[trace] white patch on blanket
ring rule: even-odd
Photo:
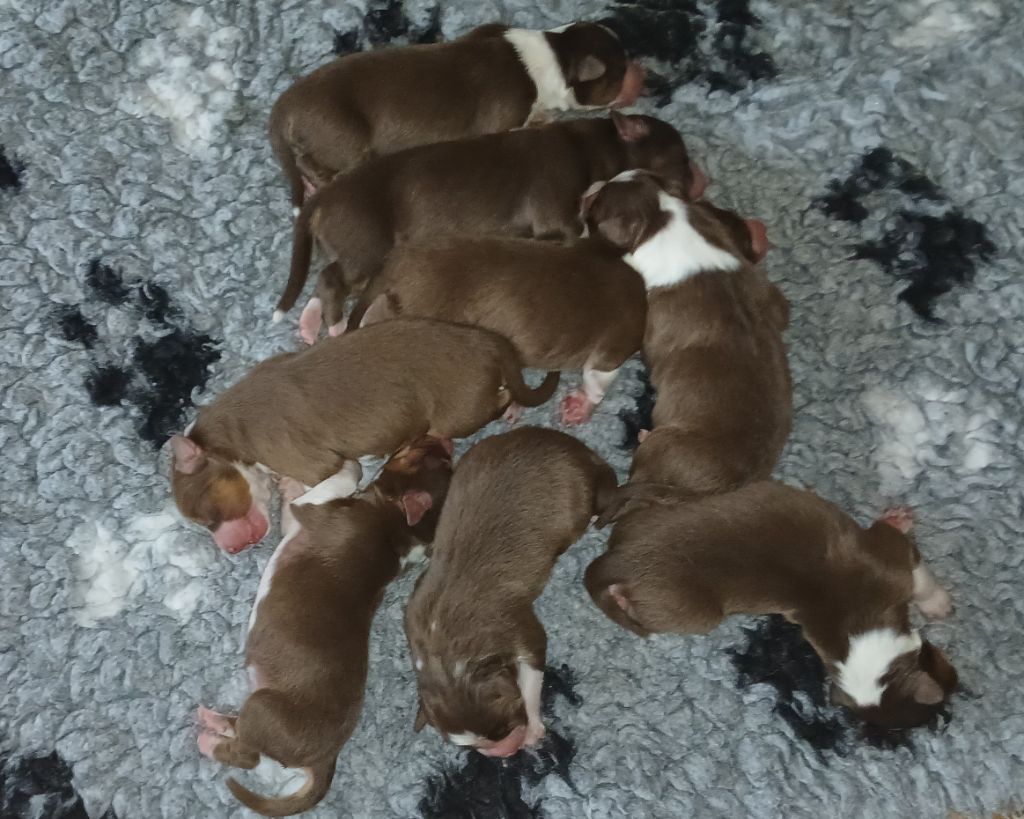
[[[181,20],[177,31],[142,40],[133,53],[134,69],[144,77],[119,102],[120,109],[135,116],[157,115],[170,121],[173,140],[178,147],[191,154],[201,156],[224,144],[227,136],[226,122],[237,105],[239,84],[231,65],[243,34],[235,27],[218,27],[203,8],[197,8]]]
[[[990,2],[981,2],[970,4],[970,14],[964,14],[956,9],[964,9],[961,4],[943,0],[925,5],[924,9],[919,10],[920,18],[910,26],[893,34],[890,41],[899,48],[933,48],[953,41],[962,35],[974,32],[979,26],[979,17],[984,16],[997,19],[999,10]]]
[[[72,616],[81,626],[94,627],[101,621],[116,616],[141,594],[158,597],[165,607],[182,621],[191,619],[204,589],[202,579],[213,562],[213,550],[197,549],[194,543],[182,538],[180,519],[169,509],[158,513],[137,516],[117,535],[101,521],[95,521],[68,540],[67,545],[77,554],[71,598]]]

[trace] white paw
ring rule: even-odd
[[[546,729],[542,722],[528,724],[526,735],[524,741],[524,746],[528,747],[532,747],[538,744],[546,736]]]
[[[949,616],[953,609],[952,598],[948,591],[940,587],[938,587],[926,597],[916,601],[916,605],[923,615],[931,619],[943,619]]]

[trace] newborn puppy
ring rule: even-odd
[[[563,405],[563,422],[580,424],[603,399],[623,362],[641,348],[645,327],[646,297],[642,278],[621,259],[621,252],[598,238],[561,243],[502,238],[449,237],[437,240],[399,246],[363,293],[350,319],[350,325],[369,324],[397,316],[418,316],[480,326],[509,338],[526,366],[549,370],[583,369],[583,388],[567,396]]]
[[[233,795],[248,808],[267,816],[285,816],[310,809],[325,796],[333,777],[337,755],[356,728],[362,709],[367,671],[371,623],[386,586],[398,575],[402,561],[416,543],[430,540],[451,474],[450,454],[441,441],[423,438],[391,457],[375,483],[354,498],[330,500],[321,505],[285,506],[282,518],[283,537],[261,579],[250,622],[245,658],[253,689],[236,718],[199,708],[201,753],[233,767],[252,769],[264,754],[287,767],[305,768],[308,782],[289,797],[265,797],[253,793],[231,778],[226,781]],[[291,480],[281,490],[289,502],[302,492],[302,486]]]
[[[629,61],[617,36],[603,25],[582,22],[547,31],[517,29],[497,24],[481,26],[454,42],[377,50],[340,57],[295,82],[276,102],[270,114],[269,134],[272,145],[290,185],[293,205],[301,206],[306,186],[318,187],[340,172],[347,172],[370,157],[426,144],[504,131],[521,126],[547,112],[633,104],[641,92],[643,70]]]
[[[314,238],[330,261],[321,275],[316,294],[299,321],[305,340],[315,340],[323,312],[333,335],[343,331],[344,300],[353,286],[360,286],[377,274],[395,244],[455,233],[472,235],[499,234],[529,238],[575,238],[581,234],[580,197],[592,183],[633,167],[660,171],[673,191],[695,196],[703,189],[704,179],[692,168],[681,136],[671,125],[650,117],[613,114],[610,119],[577,119],[466,140],[423,146],[373,160],[331,182],[305,204],[295,224],[293,255],[289,280],[275,314],[276,321],[296,302],[307,278]]]
[[[938,586],[906,532],[911,526],[906,513],[894,513],[864,530],[839,509],[809,493],[774,482],[756,482],[729,493],[694,499],[682,493],[644,511],[626,515],[615,525],[607,551],[587,568],[585,584],[596,604],[615,622],[641,635],[663,632],[708,633],[730,614],[781,614],[803,628],[804,635],[820,656],[834,684],[834,697],[867,722],[889,728],[908,728],[926,723],[940,710],[957,685],[957,675],[945,656],[910,627],[908,607],[912,599],[927,616],[944,617],[950,612],[949,594]]]
[[[628,485],[617,503],[645,492],[644,484],[665,484],[694,495],[727,491],[750,481],[769,477],[789,434],[792,410],[790,377],[782,334],[788,322],[788,304],[757,263],[769,247],[764,225],[702,202],[687,203],[671,195],[657,177],[642,172],[623,175],[596,191],[583,204],[590,231],[607,238],[628,254],[624,257],[646,280],[648,299],[647,322],[643,349],[657,397],[653,413],[654,428],[636,451]]]
[[[419,685],[420,703],[416,731],[429,722],[452,743],[474,747],[487,756],[507,757],[540,740],[545,735],[539,708],[547,637],[533,610],[533,603],[543,590],[557,557],[583,534],[617,484],[613,469],[576,439],[556,431],[528,427],[486,439],[474,446],[459,462],[438,526],[431,563],[417,582],[406,611],[405,624]]]
[[[536,390],[525,385],[517,355],[508,341],[482,329],[425,320],[401,319],[370,328],[299,353],[282,354],[257,365],[247,376],[200,411],[196,422],[186,434],[172,437],[172,488],[178,508],[185,517],[211,529],[216,545],[233,555],[266,535],[269,472],[294,478],[312,489],[296,503],[309,503],[354,492],[361,474],[357,459],[367,455],[385,456],[425,434],[444,439],[469,435],[497,417],[513,402],[533,407],[552,397],[559,375],[552,372]]]

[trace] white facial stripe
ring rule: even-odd
[[[447,735],[448,740],[454,744],[465,747],[474,746],[481,742],[482,738],[474,733],[470,732],[463,732],[465,733],[451,734]]]
[[[893,660],[902,655],[920,649],[922,642],[919,632],[899,633],[890,628],[872,630],[852,636],[846,660],[837,664],[837,685],[860,706],[872,706],[880,704],[884,689],[879,680],[888,670]]]
[[[237,469],[247,482],[253,502],[264,516],[268,516],[268,505],[271,494],[271,474],[267,468],[261,464],[248,465],[236,462],[232,465]]]
[[[511,29],[504,33],[505,39],[513,45],[530,78],[536,87],[536,99],[526,121],[529,122],[538,112],[554,110],[566,110],[579,107],[572,89],[568,87],[557,59],[545,36],[545,32],[522,29]]]
[[[711,244],[689,224],[686,204],[662,191],[658,196],[661,209],[669,214],[669,221],[664,227],[630,254],[626,254],[623,259],[641,274],[648,289],[675,285],[701,272],[737,270],[741,262],[733,255]]]
[[[542,726],[541,711],[541,696],[543,681],[543,671],[534,668],[525,660],[519,657],[518,662],[517,683],[523,698],[529,725],[538,727]]]

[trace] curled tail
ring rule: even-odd
[[[307,279],[312,256],[313,240],[311,229],[311,221],[316,209],[316,198],[314,197],[302,207],[294,223],[293,248],[289,278],[284,291],[277,305],[277,312],[284,313],[291,309],[301,293]]]
[[[251,792],[233,778],[227,778],[227,786],[236,799],[250,809],[264,816],[275,817],[289,816],[309,810],[322,800],[330,787],[335,771],[336,759],[332,757],[305,769],[308,776],[306,782],[292,795],[281,797],[266,797]]]
[[[533,407],[541,405],[551,398],[557,388],[560,378],[560,372],[554,371],[548,373],[538,387],[532,388],[527,385],[522,376],[522,364],[517,354],[511,344],[503,339],[500,367],[502,380],[511,395],[512,401],[524,407]]]
[[[632,605],[628,602],[628,588],[613,577],[610,563],[611,557],[608,552],[600,556],[589,565],[585,573],[584,583],[594,603],[614,622],[626,629],[644,637],[651,633],[631,616]]]

